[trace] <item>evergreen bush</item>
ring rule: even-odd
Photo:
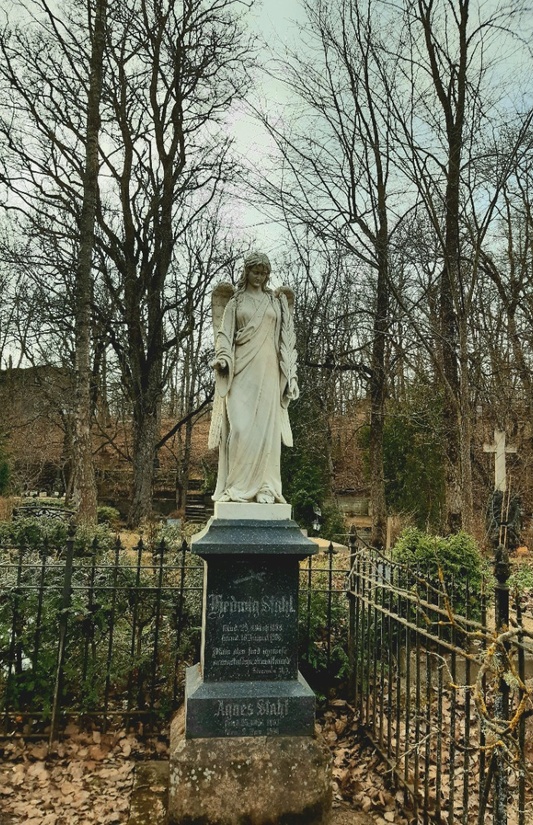
[[[409,571],[417,571],[418,575],[427,579],[436,589],[442,589],[442,582],[451,600],[454,612],[463,616],[468,608],[470,617],[478,619],[480,615],[480,607],[479,596],[483,582],[490,578],[491,572],[488,564],[482,555],[474,538],[465,532],[461,532],[444,537],[429,534],[415,528],[407,528],[400,536],[392,551],[393,560],[406,566]]]
[[[102,505],[97,508],[97,518],[98,524],[107,524],[115,528],[119,523],[121,519],[120,512],[112,506]]]

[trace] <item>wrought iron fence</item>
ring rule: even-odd
[[[356,710],[373,744],[389,765],[394,783],[403,787],[418,822],[454,825],[482,825],[489,823],[526,825],[533,821],[533,797],[526,757],[526,719],[532,711],[526,686],[526,662],[533,652],[530,639],[523,629],[519,599],[514,606],[514,615],[494,631],[487,628],[491,594],[486,588],[474,593],[468,580],[445,584],[441,576],[428,575],[426,571],[410,569],[371,549],[353,546],[348,589],[350,608],[350,647],[353,666],[352,687]],[[454,614],[454,591],[461,590],[462,616]],[[505,581],[497,583],[497,600],[508,598]]]
[[[71,715],[97,718],[103,728],[116,716],[127,724],[138,720],[150,724],[169,718],[170,711],[182,702],[185,668],[199,659],[203,579],[203,562],[191,553],[185,541],[177,547],[161,542],[150,549],[141,542],[132,549],[124,548],[118,540],[114,547],[103,549],[95,542],[87,548],[71,534],[64,547],[44,546],[39,552],[23,547],[0,548],[0,711],[4,732],[48,729],[52,738],[62,723]],[[337,554],[331,549],[302,563],[300,599],[300,664],[315,689],[325,692],[332,680],[346,679],[347,662],[348,610],[343,588],[350,562],[347,554]]]
[[[520,603],[507,617],[504,603],[509,594],[503,577],[497,586],[500,630],[488,629],[494,622],[489,590],[474,591],[468,580],[447,583],[421,569],[411,570],[370,548],[358,547],[352,535],[349,552],[326,551],[300,564],[300,667],[314,689],[326,696],[333,683],[346,690],[369,737],[390,767],[392,780],[404,788],[419,822],[453,825],[484,825],[488,822],[524,825],[533,820],[533,801],[527,761],[526,725],[531,709],[526,677],[533,652],[530,635],[523,629]],[[96,719],[103,728],[118,716],[121,724],[157,724],[182,702],[185,668],[199,659],[204,563],[191,553],[187,544],[123,547],[119,542],[103,550],[95,543],[87,548],[71,535],[63,548],[0,548],[0,714],[4,733],[49,731],[51,738],[71,715]],[[459,593],[462,616],[453,609]]]

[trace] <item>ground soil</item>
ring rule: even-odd
[[[164,735],[152,738],[140,737],[122,730],[104,733],[97,730],[85,731],[72,724],[67,727],[63,737],[49,748],[46,741],[26,741],[22,736],[0,741],[0,825],[107,825],[128,824],[131,797],[136,767],[147,760],[167,760],[168,744]],[[331,825],[408,825],[409,819],[402,807],[403,796],[390,787],[389,774],[372,749],[367,746],[355,722],[352,708],[344,700],[333,700],[317,721],[317,734],[323,737],[332,750],[334,797]],[[160,796],[163,790],[160,786],[154,788],[154,793]]]

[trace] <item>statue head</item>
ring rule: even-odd
[[[267,255],[261,252],[253,251],[246,256],[244,260],[244,267],[243,272],[237,286],[238,291],[246,289],[248,273],[251,268],[257,266],[262,266],[266,272],[267,277],[263,285],[263,290],[266,290],[269,276],[271,271],[271,267],[269,259]]]

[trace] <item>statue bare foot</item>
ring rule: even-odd
[[[275,498],[273,494],[267,491],[263,490],[256,495],[256,502],[262,504],[272,504],[275,502]]]

